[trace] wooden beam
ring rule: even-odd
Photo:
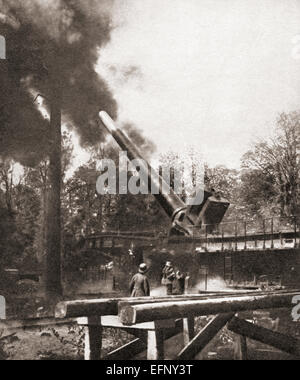
[[[248,360],[248,354],[247,343],[247,339],[245,336],[239,335],[236,340],[235,355],[235,359],[244,361]]]
[[[229,330],[235,333],[249,338],[288,353],[297,357],[300,358],[300,340],[293,337],[289,336],[276,332],[270,330],[253,324],[249,322],[242,320],[238,318],[234,318],[228,325]]]
[[[233,296],[238,293],[234,292],[229,292],[217,293],[213,292],[213,293],[184,295],[163,297],[153,297],[131,298],[120,298],[98,299],[78,300],[61,302],[56,306],[55,315],[56,319],[85,317],[97,315],[118,315],[118,307],[122,308],[127,305],[132,305],[163,302],[171,302],[181,300],[206,299],[213,296],[222,297],[229,294]]]
[[[56,307],[55,313],[55,317],[59,319],[66,318],[72,318],[93,316],[97,315],[101,316],[110,315],[116,315],[118,311],[118,300],[110,299],[99,299],[95,300],[90,300],[68,301],[59,303]]]
[[[135,340],[127,344],[122,347],[115,350],[107,355],[104,359],[105,360],[129,360],[133,358],[133,357],[146,350],[147,346],[145,342],[144,342],[140,339],[135,339]]]
[[[187,301],[188,300],[208,299],[210,296],[214,296],[216,294],[212,293],[214,294],[208,294],[182,295],[178,296],[156,297],[150,297],[142,299],[139,298],[121,299],[118,302],[118,314],[124,307],[144,304],[155,304],[161,302]]]
[[[56,319],[85,317],[99,315],[103,316],[112,315],[118,315],[118,303],[126,304],[130,304],[153,303],[165,301],[166,302],[174,300],[181,300],[184,296],[172,296],[170,297],[154,297],[132,298],[120,298],[98,299],[67,301],[61,302],[56,306],[55,315]],[[192,295],[187,298],[192,299],[195,297],[200,298],[202,297],[199,295]]]
[[[215,317],[203,330],[199,332],[191,342],[189,342],[179,354],[177,358],[179,360],[190,360],[194,359],[196,355],[202,351],[219,332],[234,316],[233,312],[228,314],[222,314]]]
[[[55,315],[56,319],[85,317],[89,316],[100,315],[104,316],[109,315],[118,315],[118,304],[120,303],[129,304],[152,303],[164,301],[168,301],[181,299],[184,296],[172,296],[170,297],[154,297],[132,298],[120,298],[98,299],[78,300],[61,302],[56,306]],[[190,295],[189,297],[201,297],[198,295]]]
[[[129,325],[151,321],[169,319],[171,315],[174,318],[184,318],[192,316],[200,316],[220,314],[225,313],[265,309],[288,308],[291,306],[293,297],[299,294],[299,292],[295,293],[289,293],[276,295],[272,294],[251,296],[225,297],[206,300],[178,301],[171,302],[164,302],[152,304],[144,304],[124,307],[120,312],[119,316],[121,321],[125,325]]]
[[[133,358],[133,357],[146,350],[147,346],[146,342],[147,338],[146,333],[144,339],[136,339],[125,345],[117,349],[106,355],[103,359],[104,360],[129,360]]]
[[[266,295],[270,295],[285,294],[289,293],[294,292],[293,290],[285,291],[287,290],[275,291],[264,291],[266,292],[249,290],[244,291],[236,289],[238,290],[223,291],[215,292],[205,292],[199,291],[199,294],[183,295],[178,296],[158,297],[136,298],[126,298],[118,300],[118,314],[120,315],[122,309],[126,308],[127,306],[131,306],[145,304],[155,304],[163,302],[187,301],[200,300],[208,300],[214,298],[219,298],[219,299],[227,297],[240,297],[245,295],[249,296]]]
[[[236,292],[233,291],[229,292],[217,292],[201,294],[181,295],[177,296],[159,297],[126,298],[93,299],[83,300],[67,301],[61,302],[56,306],[55,315],[56,319],[71,318],[86,317],[98,315],[117,315],[120,310],[127,306],[132,306],[142,304],[153,304],[161,302],[169,302],[195,300],[206,300],[211,298],[238,297],[245,295],[258,295],[284,294],[288,293],[287,291],[267,292],[248,292],[250,291],[242,292],[238,291]],[[299,295],[300,290],[298,292]]]

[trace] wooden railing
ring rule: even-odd
[[[193,236],[187,237],[172,237],[168,238],[167,234],[157,231],[137,231],[127,232],[129,231],[107,232],[102,234],[91,236],[86,239],[85,250],[102,249],[106,241],[110,242],[109,248],[113,248],[116,242],[131,240],[132,241],[143,242],[145,246],[167,241],[174,243],[180,243],[193,241],[205,251],[237,251],[251,249],[256,249],[261,250],[272,249],[299,248],[300,244],[300,216],[290,216],[292,217],[281,218],[277,217],[258,220],[244,221],[244,220],[224,222],[218,225],[203,225],[200,227],[190,226],[193,231]]]

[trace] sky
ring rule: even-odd
[[[177,152],[192,146],[203,154],[205,160],[211,165],[225,165],[232,168],[238,168],[242,156],[257,139],[267,137],[271,134],[279,113],[300,110],[300,56],[294,52],[300,42],[300,0],[115,0],[112,12],[114,29],[111,41],[100,53],[97,71],[106,79],[119,105],[119,123],[130,122],[138,126],[157,145],[157,155],[170,150]]]

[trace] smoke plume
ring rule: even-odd
[[[64,120],[69,122],[78,131],[83,146],[98,143],[102,138],[102,133],[96,121],[99,109],[105,109],[115,118],[117,113],[117,105],[105,82],[95,71],[100,49],[109,42],[112,28],[110,10],[113,0],[27,0],[0,0],[0,34],[6,38],[7,48],[7,60],[0,62],[0,81],[1,85],[0,104],[0,155],[13,158],[25,164],[33,164],[47,153],[48,141],[49,121],[43,118],[33,102],[33,93],[39,93],[44,96],[49,107],[49,99],[57,93],[62,92],[62,109]]]

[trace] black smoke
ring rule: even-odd
[[[48,135],[49,129],[49,121],[43,118],[33,102],[35,93],[40,93],[45,97],[47,106],[55,88],[62,92],[62,109],[64,120],[70,122],[80,135],[82,145],[92,145],[102,140],[102,133],[97,122],[98,111],[103,108],[115,118],[117,114],[117,105],[106,83],[95,71],[100,49],[109,42],[112,30],[110,8],[114,0],[0,0],[0,34],[6,38],[7,48],[7,61],[0,61],[0,156],[11,157],[27,165],[33,164],[46,154],[49,143]]]

